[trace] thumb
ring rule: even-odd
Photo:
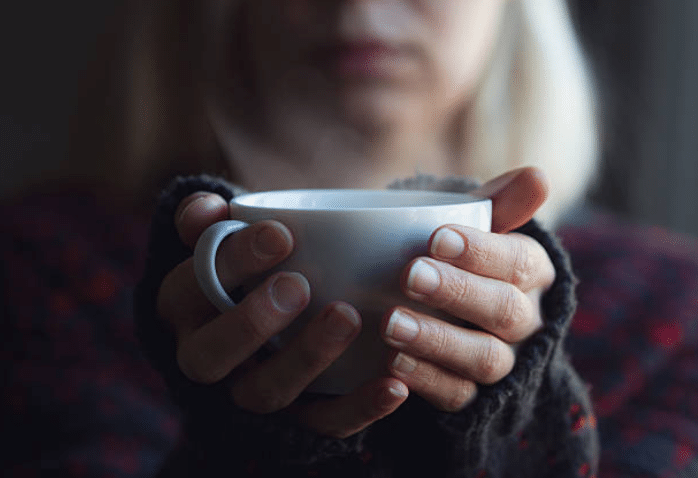
[[[505,233],[517,228],[528,222],[548,197],[550,187],[549,180],[540,168],[532,167],[526,167],[514,170],[497,177],[471,192],[471,194],[482,197],[489,197],[492,201],[492,232]]]

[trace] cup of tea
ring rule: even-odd
[[[295,245],[290,256],[268,272],[289,271],[302,273],[309,282],[311,298],[308,306],[290,326],[266,345],[273,349],[284,346],[308,321],[331,302],[344,301],[355,307],[362,317],[362,331],[346,351],[308,387],[307,391],[331,394],[344,394],[385,371],[389,350],[380,337],[379,328],[382,318],[390,308],[401,305],[447,320],[447,316],[408,299],[400,289],[400,276],[405,266],[415,257],[428,254],[428,240],[436,228],[448,224],[469,226],[488,232],[491,226],[491,201],[466,194],[428,191],[337,189],[316,189],[312,190],[283,190],[239,195],[230,202],[231,219],[213,224],[199,237],[194,254],[194,267],[199,285],[210,301],[222,312],[236,306],[218,279],[215,264],[216,251],[224,238],[255,222],[271,219],[281,222],[292,232]]]

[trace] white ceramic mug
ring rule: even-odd
[[[335,394],[347,393],[364,382],[384,372],[389,351],[380,337],[378,329],[382,318],[389,308],[402,304],[449,320],[440,314],[406,298],[400,289],[399,278],[403,269],[411,259],[428,253],[428,240],[437,227],[447,224],[459,224],[489,231],[491,226],[491,201],[465,194],[425,191],[383,190],[291,190],[244,194],[231,201],[231,220],[214,224],[201,235],[194,252],[195,270],[200,286],[211,302],[221,311],[236,306],[218,280],[215,268],[215,255],[219,245],[224,238],[252,223],[268,219],[278,220],[290,229],[296,245],[290,256],[269,273],[281,270],[301,272],[310,283],[311,297],[309,306],[290,326],[270,343],[272,347],[282,346],[331,301],[344,301],[355,307],[362,316],[362,331],[343,355],[309,386],[308,391]]]

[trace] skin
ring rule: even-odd
[[[360,317],[350,304],[331,303],[283,351],[259,364],[252,355],[267,340],[290,324],[310,299],[307,281],[301,275],[282,272],[272,275],[232,310],[219,315],[196,285],[191,258],[179,265],[164,279],[157,302],[160,315],[171,323],[178,337],[178,362],[184,374],[198,383],[214,383],[233,373],[230,392],[237,405],[256,413],[286,412],[295,415],[300,423],[324,435],[347,437],[394,411],[412,391],[444,411],[460,411],[474,399],[479,384],[492,384],[507,375],[514,366],[514,346],[542,327],[539,303],[540,296],[554,281],[554,270],[543,248],[529,237],[507,232],[528,221],[547,196],[548,182],[538,169],[524,167],[484,185],[478,193],[493,198],[493,233],[452,225],[439,228],[430,239],[430,255],[405,265],[403,286],[406,296],[481,326],[484,331],[460,328],[405,308],[398,308],[418,325],[418,333],[410,340],[404,340],[389,323],[395,309],[388,310],[381,328],[384,341],[396,351],[389,367],[391,375],[374,379],[346,396],[312,401],[298,399],[306,386],[343,352],[360,331]],[[281,262],[293,249],[293,239],[288,229],[277,221],[265,221],[253,225],[223,241],[217,258],[222,283],[227,290]],[[217,195],[200,193],[184,199],[177,212],[176,225],[182,241],[191,246],[208,225],[228,217],[228,205]],[[439,287],[427,295],[409,287],[409,276],[417,261],[426,261],[437,269],[441,279]],[[452,257],[443,257],[445,249],[435,240],[441,229],[451,230],[465,241],[463,252]],[[283,283],[286,308],[279,308],[273,296],[273,285]],[[327,332],[340,327],[347,332],[343,337]],[[529,201],[519,200],[524,193]]]
[[[460,104],[473,91],[496,36],[505,0],[383,0],[363,1],[289,0],[258,0],[249,3],[249,17],[252,24],[266,24],[264,29],[254,29],[251,33],[257,77],[267,92],[264,97],[274,98],[273,90],[282,87],[285,95],[290,93],[286,84],[292,76],[304,68],[313,68],[328,81],[326,85],[336,95],[342,108],[338,112],[360,124],[393,128],[400,125],[406,111],[421,117],[426,113],[440,114]],[[397,49],[397,54],[378,66],[378,71],[368,75],[353,71],[339,72],[317,55],[331,45],[344,42],[362,42],[367,40],[376,41]],[[316,97],[317,91],[312,91],[304,99]],[[410,106],[401,105],[397,100],[407,100]],[[274,30],[281,33],[269,35]],[[297,90],[294,96],[303,94]]]
[[[441,410],[455,412],[469,406],[481,385],[498,382],[514,368],[516,346],[541,328],[540,297],[554,281],[554,269],[542,246],[528,237],[509,232],[529,220],[547,197],[549,185],[541,170],[523,167],[488,182],[475,193],[493,200],[492,233],[447,224],[435,231],[429,242],[430,254],[405,264],[402,287],[406,296],[481,327],[482,331],[457,327],[403,307],[387,310],[381,326],[382,339],[395,351],[388,365],[389,375],[376,378],[343,397],[308,400],[301,392],[347,348],[361,328],[361,318],[351,304],[331,303],[288,346],[261,363],[253,355],[270,338],[288,326],[309,302],[311,292],[304,276],[281,271],[270,276],[233,309],[220,315],[198,288],[190,258],[176,267],[164,280],[158,298],[159,315],[173,326],[177,336],[177,361],[184,374],[198,383],[215,383],[230,375],[230,395],[240,407],[256,413],[291,413],[303,425],[327,436],[348,437],[396,410],[411,392],[421,396]],[[382,187],[394,178],[412,176],[415,168],[440,175],[458,175],[467,170],[467,154],[457,153],[448,128],[466,108],[493,46],[505,0],[257,0],[249,3],[247,22],[266,27],[252,30],[252,61],[263,101],[260,111],[289,148],[277,151],[284,161],[271,167],[264,158],[236,154],[235,170],[244,186],[262,189],[297,187]],[[217,270],[224,287],[229,291],[250,277],[263,274],[290,254],[295,244],[288,228],[277,222],[264,220],[224,240],[217,255]],[[318,60],[317,52],[327,45],[376,37],[401,52],[365,74],[358,70],[342,70]],[[229,217],[228,206],[219,196],[200,192],[181,201],[175,220],[181,240],[191,247],[207,226]],[[287,149],[302,151],[329,126],[355,130],[351,147],[335,136],[331,154],[311,163]],[[418,273],[428,264],[439,283],[428,291]],[[463,247],[458,250],[443,241],[445,237],[460,238]],[[377,11],[382,22],[366,22]],[[408,328],[400,327],[397,318],[407,318]]]
[[[468,114],[468,105],[490,57],[498,35],[506,0],[257,0],[248,3],[247,22],[265,28],[250,28],[251,68],[261,98],[260,112],[269,129],[267,136],[274,139],[274,154],[293,160],[259,168],[259,158],[241,152],[235,154],[236,166],[245,183],[256,189],[275,189],[291,187],[383,187],[395,178],[412,176],[417,171],[443,176],[449,174],[468,174],[467,149],[457,129]],[[377,59],[366,72],[358,68],[341,68],[342,57],[333,49],[341,45],[358,45],[373,42],[393,49],[392,54]],[[279,171],[270,178],[267,171]]]

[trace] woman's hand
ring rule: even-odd
[[[211,305],[198,287],[191,258],[176,266],[163,281],[158,298],[158,313],[172,326],[177,338],[177,360],[182,372],[193,381],[206,384],[217,382],[232,373],[230,393],[237,405],[254,413],[268,413],[285,410],[296,415],[302,424],[322,434],[338,437],[350,436],[395,410],[407,397],[408,389],[400,380],[390,377],[375,379],[346,396],[310,401],[296,401],[302,391],[341,354],[359,333],[362,320],[354,308],[345,303],[330,304],[287,346],[262,362],[255,360],[255,352],[272,337],[287,327],[309,303],[310,292],[307,280],[298,273],[279,272],[272,275],[250,293],[234,308],[221,314]],[[223,240],[216,258],[218,277],[226,290],[230,290],[276,265],[289,255],[293,248],[293,236],[284,225],[275,221],[264,221],[252,225]],[[200,234],[211,224],[229,218],[228,206],[219,195],[198,193],[184,199],[176,212],[176,228],[184,243],[193,247]]]
[[[385,341],[397,351],[390,365],[391,373],[407,385],[411,391],[418,394],[440,409],[447,411],[459,411],[471,402],[476,395],[478,384],[493,384],[507,375],[514,366],[516,344],[526,339],[542,327],[540,297],[553,283],[555,275],[554,267],[542,246],[527,236],[507,232],[526,223],[547,197],[548,183],[540,171],[533,168],[524,168],[506,174],[483,186],[473,193],[493,199],[493,232],[485,233],[473,228],[451,225],[439,228],[430,238],[430,256],[416,259],[407,266],[403,278],[403,290],[408,297],[479,327],[483,331],[465,328],[401,307],[391,310],[381,325]]]

